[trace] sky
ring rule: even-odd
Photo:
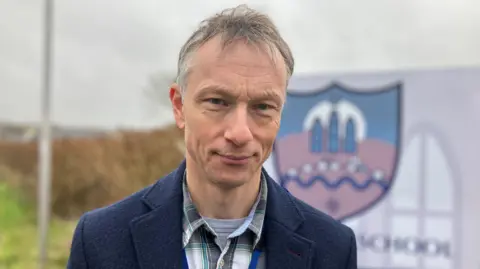
[[[156,100],[145,92],[149,77],[156,74],[166,77],[174,77],[179,49],[201,20],[224,8],[246,3],[270,15],[291,47],[296,61],[295,73],[354,73],[396,70],[480,66],[480,0],[311,0],[266,0],[262,1],[212,0],[199,1],[191,0],[162,1],[156,0],[60,0],[56,0],[54,11],[52,110],[52,119],[55,124],[82,127],[117,128],[150,128],[172,122],[172,113],[167,105],[168,83],[160,88],[158,98],[164,96],[164,100]],[[0,121],[23,123],[39,122],[40,118],[40,103],[42,75],[43,0],[0,0]]]

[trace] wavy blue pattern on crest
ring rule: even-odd
[[[311,177],[307,180],[303,180],[297,176],[284,175],[280,179],[281,186],[285,187],[288,182],[293,181],[301,187],[306,189],[312,186],[317,181],[321,182],[326,188],[331,189],[337,189],[341,186],[345,184],[349,184],[355,189],[361,191],[369,188],[372,184],[377,185],[381,187],[383,191],[387,191],[390,186],[390,183],[386,181],[381,181],[371,178],[370,178],[363,183],[359,183],[352,178],[347,176],[339,178],[338,180],[331,182],[323,177],[324,176],[316,175]]]

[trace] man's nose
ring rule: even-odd
[[[251,132],[249,124],[248,111],[246,108],[240,108],[240,107],[232,111],[232,116],[228,118],[227,129],[224,134],[225,138],[233,143],[238,146],[241,146],[246,144],[252,140],[253,136]]]

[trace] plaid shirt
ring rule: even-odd
[[[185,176],[183,182],[183,194],[184,198],[183,207],[184,212],[183,221],[183,246],[187,256],[188,264],[190,269],[247,269],[249,265],[254,248],[261,245],[260,237],[262,230],[266,208],[267,188],[266,179],[262,173],[261,186],[259,196],[249,215],[241,226],[229,236],[226,246],[222,251],[215,241],[216,234],[204,219],[198,213],[190,197],[186,183]],[[265,268],[265,258],[262,250],[256,269],[261,269]]]

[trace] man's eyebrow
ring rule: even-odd
[[[201,88],[199,92],[203,95],[204,94],[209,94],[211,93],[223,95],[232,95],[230,91],[226,88],[219,86],[206,86],[208,87]]]
[[[198,94],[199,96],[203,96],[209,94],[217,94],[222,96],[231,97],[235,97],[235,95],[228,88],[216,85],[217,86],[208,86],[200,89]],[[281,103],[282,102],[282,98],[279,94],[274,91],[270,89],[265,89],[267,90],[261,90],[250,95],[251,96],[253,100],[273,100],[273,101]]]
[[[272,90],[264,90],[259,93],[255,95],[258,99],[266,100],[269,99],[273,99],[274,101],[281,102],[282,100],[281,96],[279,94]]]

